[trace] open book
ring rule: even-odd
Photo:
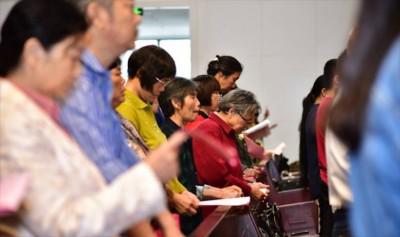
[[[270,120],[266,119],[261,122],[242,132],[244,134],[253,139],[256,139],[264,137],[269,135],[270,134],[270,130],[277,126],[276,124],[271,125],[271,124]]]

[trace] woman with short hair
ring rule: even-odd
[[[260,183],[247,183],[243,178],[243,170],[240,162],[240,158],[237,144],[236,135],[245,129],[248,125],[253,123],[255,119],[255,115],[259,112],[260,107],[253,93],[239,89],[231,91],[222,98],[219,104],[218,111],[210,114],[209,118],[200,124],[196,129],[210,136],[216,142],[220,145],[222,150],[233,150],[229,161],[220,156],[219,152],[213,149],[206,149],[210,146],[203,139],[193,138],[193,149],[195,165],[200,183],[207,184],[221,188],[233,185],[240,187],[245,195],[250,195],[256,199],[260,199],[265,196],[261,189],[268,187],[264,184]]]

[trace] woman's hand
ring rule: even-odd
[[[176,210],[181,214],[191,215],[195,215],[197,212],[199,201],[197,197],[193,194],[187,191],[185,191],[180,194],[178,193],[173,193],[172,197],[172,201]]]
[[[265,184],[257,182],[255,183],[251,183],[249,184],[251,188],[251,194],[255,199],[259,200],[268,196],[269,190],[269,186]]]
[[[248,182],[252,182],[256,181],[257,177],[260,175],[261,171],[262,170],[258,167],[254,167],[252,168],[248,168],[244,170],[243,175],[243,179],[247,181]]]
[[[233,186],[226,187],[221,189],[222,193],[222,198],[234,198],[242,196],[243,193],[242,192],[241,188],[235,185],[231,185]]]

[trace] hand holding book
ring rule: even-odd
[[[275,128],[278,125],[276,124],[271,124],[270,120],[266,119],[265,120],[244,131],[243,132],[243,133],[252,139],[257,139],[270,135],[271,131],[271,129]]]

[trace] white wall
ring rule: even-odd
[[[0,0],[0,29],[3,23],[3,22],[12,6],[18,1],[16,0]]]
[[[315,78],[322,73],[322,69],[326,60],[338,56],[345,46],[347,34],[350,30],[358,4],[358,0],[199,0],[191,2],[192,52],[192,74],[205,73],[208,62],[218,54],[226,54],[235,56],[244,66],[244,71],[238,83],[239,87],[253,91],[263,107],[268,107],[271,113],[270,120],[279,124],[270,137],[265,140],[267,147],[273,147],[283,141],[288,145],[284,153],[293,161],[298,159],[298,126],[301,114],[301,103],[302,99],[310,89]]]

